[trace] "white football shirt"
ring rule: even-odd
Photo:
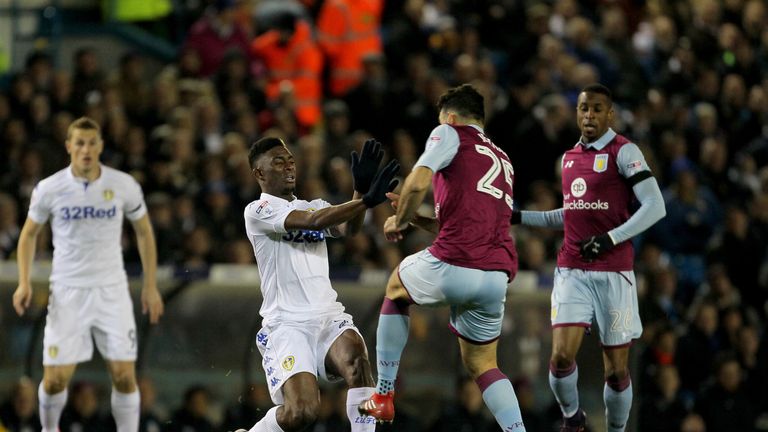
[[[62,285],[76,287],[86,287],[103,286],[127,282],[127,277],[124,268],[121,245],[122,226],[124,216],[133,221],[140,219],[147,211],[140,185],[130,175],[102,165],[100,177],[92,182],[74,176],[70,167],[61,170],[38,183],[32,193],[28,217],[38,224],[44,224],[50,219],[53,238],[54,253],[50,281]]]
[[[285,320],[302,321],[342,312],[345,307],[336,301],[337,295],[330,282],[327,248],[324,239],[329,236],[328,231],[295,230],[287,231],[284,226],[285,219],[293,210],[311,211],[331,206],[327,201],[317,199],[310,202],[297,199],[289,201],[263,192],[259,199],[250,203],[245,209],[244,214],[246,231],[253,248],[261,279],[261,288],[263,300],[260,312],[265,325]]]

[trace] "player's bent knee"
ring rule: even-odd
[[[50,395],[57,394],[65,390],[68,384],[68,382],[63,374],[51,373],[46,376],[43,381],[43,388],[46,393]]]
[[[121,393],[133,393],[137,388],[136,380],[132,376],[124,375],[126,376],[115,377],[113,380],[113,384],[116,390]]]
[[[398,270],[396,268],[391,275],[386,287],[385,296],[391,300],[398,302],[401,301],[405,302],[410,305],[411,301],[407,291],[401,282],[398,274]]]
[[[283,429],[287,432],[295,432],[300,431],[315,423],[317,420],[319,413],[319,403],[303,403],[292,407],[284,405],[278,422]]]
[[[554,351],[550,359],[551,364],[557,369],[567,369],[571,367],[575,361],[575,358],[564,351]]]
[[[362,353],[358,353],[348,359],[343,366],[344,370],[341,372],[348,386],[353,387],[361,387],[369,384],[366,380],[366,376],[369,375],[370,365],[368,360]]]
[[[611,382],[617,382],[625,380],[629,375],[629,370],[626,368],[622,368],[620,369],[610,369],[605,371],[605,377],[606,381]]]
[[[137,386],[135,374],[132,366],[128,367],[124,366],[125,367],[112,367],[112,383],[117,391],[123,393],[131,393],[135,391]]]

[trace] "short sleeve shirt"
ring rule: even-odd
[[[134,178],[123,172],[102,165],[100,177],[91,182],[74,176],[70,166],[41,181],[32,192],[28,217],[39,225],[50,221],[53,238],[54,253],[50,280],[55,283],[75,287],[88,287],[112,285],[126,281],[121,244],[123,217],[135,221],[143,217],[147,212],[141,188]]]
[[[300,321],[326,314],[334,314],[344,311],[343,305],[336,301],[337,295],[330,284],[327,248],[325,241],[328,234],[323,231],[301,230],[285,230],[285,220],[292,211],[314,211],[331,206],[328,202],[320,199],[309,201],[294,198],[291,202],[282,198],[262,193],[259,199],[250,203],[244,210],[246,232],[253,247],[260,274],[263,299],[260,313],[267,324],[285,320]]]

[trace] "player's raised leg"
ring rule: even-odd
[[[380,421],[392,421],[394,417],[394,384],[396,379],[402,353],[407,342],[409,331],[409,308],[411,301],[398,276],[399,269],[396,269],[390,277],[381,309],[377,329],[377,338],[376,345],[378,378],[375,392],[370,399],[363,402],[359,407],[360,413],[373,417]]]

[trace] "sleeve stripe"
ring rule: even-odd
[[[645,170],[637,173],[626,179],[626,180],[631,188],[632,187],[644,180],[649,179],[647,178],[652,178],[653,176],[651,172],[647,170]]]
[[[127,212],[127,214],[133,213],[141,209],[143,205],[143,203],[140,203],[137,207]]]

